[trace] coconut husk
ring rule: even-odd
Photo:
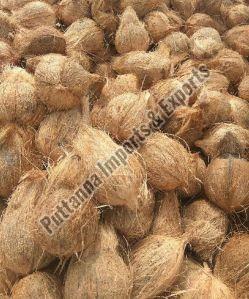
[[[213,160],[209,165],[207,169],[206,176],[204,183],[205,192],[209,199],[217,205],[229,213],[236,211],[240,211],[244,209],[248,206],[249,202],[249,183],[248,179],[249,171],[249,163],[247,160],[236,158],[232,156],[228,156],[228,158],[218,158]]]
[[[237,1],[223,1],[220,10],[221,16],[225,24],[230,28],[235,27],[233,26],[248,24],[249,20],[249,6],[242,2],[243,3],[233,3]]]
[[[153,0],[149,1],[145,0],[121,0],[120,3],[120,7],[122,11],[126,9],[129,6],[133,7],[139,17],[143,17],[148,13],[159,8],[166,3],[165,2],[164,0]]]
[[[72,24],[74,22],[84,17],[89,17],[90,15],[90,8],[89,1],[85,0],[62,0],[57,4],[56,9],[56,14],[59,20],[61,20],[63,24],[67,25],[68,26]]]
[[[133,270],[133,276],[134,278],[133,283],[132,298],[152,298],[157,296],[171,287],[175,281],[181,269],[184,257],[185,241],[182,239],[164,236],[155,235],[151,235],[137,243],[131,252],[131,266]]]
[[[27,299],[37,299],[43,297],[45,298],[58,299],[62,298],[62,294],[60,288],[60,286],[55,277],[47,273],[43,272],[36,272],[23,278],[18,282],[17,282],[12,290],[12,294],[11,298],[16,299],[26,298]]]
[[[171,4],[174,10],[178,11],[182,16],[185,19],[187,19],[192,16],[198,7],[200,2],[200,0],[171,0]]]
[[[9,65],[14,64],[17,62],[18,58],[17,54],[15,52],[8,43],[4,42],[5,41],[0,41],[0,73],[5,66]]]
[[[19,9],[13,12],[13,17],[17,24],[28,29],[35,29],[41,26],[55,26],[56,22],[56,18],[55,13],[51,5],[48,4],[40,1],[33,1],[29,3],[28,3]]]
[[[1,261],[0,263],[0,298],[2,299],[1,295],[2,296],[9,294],[12,287],[16,281],[17,280],[17,276],[13,271],[6,269],[1,266]]]
[[[95,69],[95,73],[101,76],[101,77],[108,78],[115,78],[116,76],[114,72],[110,63],[106,62],[107,63],[101,63],[97,64],[96,68]]]
[[[11,17],[6,13],[2,11],[0,11],[0,36],[1,40],[8,42],[12,42],[12,41],[17,30],[17,25]]]
[[[120,298],[122,299],[129,298],[132,286],[132,279],[129,267],[125,264],[118,251],[118,239],[112,227],[106,225],[102,225],[99,232],[99,237],[94,251],[90,253],[86,253],[81,256],[79,260],[72,259],[66,274],[64,296],[65,294],[65,299],[69,299],[92,298],[92,296],[102,298]]]
[[[93,65],[92,67],[92,62],[89,56],[86,54],[82,52],[76,51],[71,51],[69,57],[75,61],[75,62],[79,64],[87,71],[91,72]]]
[[[189,52],[190,44],[190,40],[187,35],[181,32],[172,32],[172,33],[168,35],[163,39],[159,42],[158,48],[160,51],[160,47],[165,47],[165,46],[169,48],[171,52],[171,54],[182,53],[187,53]]]
[[[224,0],[204,0],[206,1],[201,1],[199,7],[200,10],[210,15],[215,16],[219,16],[220,14],[220,8],[223,1]]]
[[[98,75],[92,74],[87,71],[79,64],[74,61],[74,60],[58,54],[50,54],[43,57],[37,66],[35,72],[35,78],[38,96],[43,103],[47,105],[53,110],[67,110],[79,106],[82,96],[88,92],[91,85],[92,85],[100,79]]]
[[[236,26],[226,32],[224,39],[225,43],[231,48],[241,54],[241,55],[246,57],[249,56],[249,42],[248,38],[249,30],[249,25],[243,25],[239,26]]]
[[[43,172],[34,170],[24,176],[10,198],[9,203],[2,220],[0,226],[1,243],[0,246],[2,265],[16,273],[27,274],[48,265],[54,258],[42,250],[34,241],[32,237],[32,232],[30,228],[30,220],[33,215],[35,203],[38,199],[44,187],[45,180]]]
[[[10,11],[20,8],[26,4],[34,0],[1,0],[0,5],[0,7],[6,10]],[[47,2],[52,1],[54,0],[46,0],[48,1],[44,1]]]
[[[228,99],[229,102],[231,106],[231,114],[233,122],[245,128],[249,129],[249,106],[248,101],[245,100],[234,96],[230,95]]]
[[[235,124],[224,123],[218,124],[206,132],[202,140],[195,141],[195,145],[203,150],[204,153],[212,159],[213,159],[221,155],[228,154],[237,155],[243,158],[247,158],[248,154],[247,150],[249,146],[249,131]]]
[[[246,274],[242,276],[236,284],[235,288],[236,298],[246,298],[248,296],[249,290],[249,272],[246,273]]]
[[[218,249],[225,240],[228,231],[228,227],[229,223],[228,218],[223,211],[212,204],[203,199],[199,199],[184,208],[183,215],[183,219],[185,234],[189,236],[189,241],[193,250],[200,256],[202,260],[208,261],[212,262],[212,258]]]
[[[242,80],[238,88],[239,92],[239,97],[243,99],[248,101],[249,103],[249,76],[245,76]]]

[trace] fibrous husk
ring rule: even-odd
[[[0,231],[1,239],[0,248],[2,263],[2,265],[16,273],[27,274],[48,265],[54,258],[47,253],[43,251],[34,241],[32,237],[32,231],[30,227],[30,222],[33,215],[35,204],[44,188],[45,180],[43,171],[32,170],[23,176],[16,189],[13,193],[9,200],[8,206],[5,212],[0,225]]]
[[[112,68],[112,67],[111,63],[105,62],[106,63],[101,63],[97,64],[96,68],[95,69],[95,73],[99,75],[104,78],[116,78],[116,75]]]
[[[233,26],[248,24],[249,20],[249,7],[245,3],[241,3],[234,1],[222,1],[221,7],[220,10],[221,16],[225,24],[230,28],[235,27]]]
[[[0,142],[1,146],[0,155],[0,196],[7,198],[11,193],[18,183],[21,176],[27,171],[35,167],[41,167],[41,159],[35,151],[34,142],[34,133],[32,129],[24,129],[20,127],[15,124],[8,124],[1,127],[0,134]]]
[[[242,276],[236,284],[235,288],[236,298],[244,298],[246,299],[248,295],[249,291],[249,271],[247,271],[245,275]]]
[[[119,57],[115,57],[112,63],[112,68],[120,74],[124,74],[133,73],[137,75],[144,87],[151,85],[161,79],[168,77],[171,67],[171,63],[169,58],[161,53],[156,52],[151,52],[147,53],[143,51],[134,51],[123,55]]]
[[[19,31],[19,33],[15,35],[14,43],[14,47],[22,57],[26,57],[34,55],[43,55],[51,53],[57,53],[64,54],[66,50],[66,42],[64,37],[62,33],[54,28],[50,26],[41,26],[33,30],[23,29]]]
[[[175,285],[172,294],[174,294],[178,297],[182,299],[204,299],[208,298],[223,299],[235,299],[234,295],[233,290],[228,287],[223,281],[217,278],[213,275],[211,270],[206,263],[203,267],[195,262],[186,259],[176,284]]]
[[[173,192],[165,192],[160,198],[155,215],[152,227],[151,232],[154,235],[166,236],[171,237],[181,237],[183,233],[182,222],[180,211],[180,204],[176,192],[172,191]]]
[[[174,31],[180,31],[180,29],[183,25],[183,20],[172,10],[170,10],[163,12],[155,10],[151,12],[146,15],[144,20],[146,25],[146,28],[149,33],[152,40],[156,43],[165,37],[170,33]]]
[[[99,80],[99,76],[88,72],[79,64],[72,59],[66,57],[59,54],[48,54],[41,59],[35,70],[35,78],[38,96],[42,102],[54,110],[64,110],[79,106],[81,99],[89,90],[90,86]]]
[[[15,11],[14,10],[13,17],[14,19],[18,25],[29,29],[35,29],[41,26],[55,26],[56,22],[56,18],[55,13],[53,9],[49,4],[39,1],[33,1],[29,3],[28,3],[19,9]]]
[[[225,48],[219,51],[216,56],[215,56],[207,63],[209,67],[218,71],[223,74],[228,78],[230,82],[237,83],[243,76],[246,70],[246,65],[244,61],[242,56],[238,53],[232,50]]]
[[[150,41],[149,35],[145,28],[144,24],[140,21],[135,12],[133,8],[129,6],[125,10],[121,16],[120,21],[119,27],[116,33],[115,39],[115,43],[116,49],[118,53],[123,54],[133,51],[145,51],[148,49]]]
[[[203,139],[195,142],[195,145],[203,150],[204,153],[212,159],[213,159],[221,155],[228,154],[237,155],[243,158],[248,157],[249,139],[249,130],[243,128],[238,125],[234,124],[224,123],[220,123],[222,124],[218,124],[209,130],[205,132]]]
[[[228,218],[223,211],[212,204],[203,199],[199,199],[184,208],[183,215],[183,219],[185,234],[189,236],[189,241],[193,249],[203,260],[208,261],[212,261],[213,256],[217,250],[225,240],[228,229],[228,225],[229,223]]]
[[[207,168],[206,177],[204,182],[204,186],[206,194],[210,200],[223,209],[228,212],[231,213],[235,211],[240,211],[244,209],[248,206],[249,202],[249,182],[248,178],[249,174],[249,161],[231,156],[226,157],[228,158],[217,158],[212,161]]]
[[[228,46],[239,53],[243,56],[248,57],[249,55],[249,41],[248,37],[249,33],[249,25],[243,25],[239,26],[236,26],[231,29],[225,33],[224,40],[226,42]]]
[[[18,59],[18,57],[14,50],[12,48],[9,44],[3,41],[0,41],[0,73],[2,69],[3,68],[7,65],[11,65],[16,63]]]
[[[106,218],[121,234],[125,236],[126,239],[130,242],[142,238],[147,234],[150,229],[152,222],[154,214],[154,206],[155,202],[153,193],[147,186],[145,182],[142,187],[138,196],[138,205],[134,211],[124,207],[115,207],[107,213]]]
[[[68,111],[56,112],[49,115],[42,121],[36,135],[36,144],[37,148],[46,158],[50,158],[55,161],[56,161],[64,154],[65,150],[70,150],[73,141],[79,129],[80,125],[83,121],[81,114],[77,109],[73,109]]]
[[[45,113],[45,108],[37,99],[36,95],[35,82],[34,77],[23,69],[18,67],[6,67],[1,75],[0,80],[0,101],[1,105],[0,110],[0,120],[3,122],[17,122],[23,124],[34,126],[38,125],[44,117]]]
[[[62,295],[59,284],[55,278],[51,275],[47,273],[43,272],[36,272],[23,278],[18,282],[17,282],[12,290],[12,294],[11,298],[16,299],[20,299],[24,298],[29,299],[37,299],[42,298],[57,299],[61,299]]]
[[[192,36],[195,32],[204,27],[210,27],[216,29],[221,35],[225,30],[225,26],[220,23],[209,15],[208,14],[200,13],[196,13],[186,20],[185,27],[186,33],[188,36]]]
[[[248,75],[244,77],[241,82],[238,88],[239,92],[239,97],[243,99],[248,101],[249,103],[249,77]]]
[[[2,11],[0,11],[0,36],[1,40],[8,42],[12,42],[12,41],[17,30],[17,25],[10,16],[6,13]],[[1,1],[0,3],[1,5]]]
[[[58,3],[58,4],[56,8],[56,13],[58,18],[66,25],[70,25],[74,22],[84,17],[89,17],[90,13],[90,8],[89,1],[85,0],[63,0]]]
[[[233,122],[245,128],[249,129],[249,105],[248,101],[245,100],[235,96],[230,95],[228,99],[229,102],[231,106],[231,113]]]
[[[171,0],[171,4],[174,10],[178,11],[184,18],[185,19],[187,19],[192,16],[198,7],[199,6],[200,0]]]
[[[190,41],[190,49],[192,54],[196,57],[201,59],[204,58],[208,58],[214,56],[218,51],[224,47],[219,33],[216,29],[209,27],[205,27],[198,30],[191,36]]]
[[[187,53],[189,52],[190,44],[190,40],[187,35],[181,32],[173,32],[169,34],[163,39],[159,42],[158,49],[160,52],[160,48],[163,47],[168,47],[170,50],[171,54],[182,53]]]
[[[189,181],[189,177],[191,173],[189,166],[191,162],[191,156],[185,148],[178,142],[170,138],[166,135],[162,133],[155,133],[150,137],[149,137],[139,151],[142,157],[145,162],[148,176],[148,182],[155,188],[159,190],[166,191],[170,191],[180,187],[185,189],[188,185]]]
[[[81,65],[84,69],[90,72],[92,68],[92,62],[89,56],[86,54],[82,52],[78,51],[71,51],[69,55],[68,56],[77,63]]]
[[[155,235],[151,235],[140,241],[134,247],[131,252],[131,266],[133,270],[133,285],[132,298],[153,298],[159,295],[171,287],[177,278],[182,266],[184,258],[185,240],[183,239],[165,236]]]
[[[0,298],[2,299],[2,297],[1,296],[9,294],[12,287],[16,281],[17,280],[17,276],[13,271],[6,269],[1,266],[1,261],[0,263]]]
[[[104,50],[104,34],[101,28],[99,28],[95,21],[91,19],[87,18],[83,18],[76,21],[70,25],[64,35],[66,40],[67,46],[67,52],[70,56],[71,51],[78,51],[93,55],[103,54]]]
[[[132,286],[132,279],[129,267],[125,264],[118,251],[118,239],[114,230],[111,226],[102,225],[99,231],[98,239],[95,248],[92,252],[85,252],[77,261],[75,257],[72,259],[66,274],[65,282],[64,299],[89,299],[94,297],[103,298],[118,298],[123,299],[130,298],[130,294]]]
[[[6,10],[10,11],[18,9],[31,2],[35,0],[0,0],[0,8],[6,9]],[[45,0],[42,2],[45,2],[52,5],[53,4],[58,0]]]
[[[215,16],[219,16],[220,14],[220,8],[223,1],[224,0],[204,0],[200,1],[200,10],[210,15]]]

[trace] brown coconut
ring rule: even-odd
[[[173,32],[165,37],[165,38],[161,40],[158,46],[159,51],[160,49],[160,47],[165,47],[165,46],[169,48],[171,52],[171,54],[174,54],[183,52],[187,53],[189,52],[190,44],[190,40],[187,35],[181,32]]]
[[[190,49],[192,54],[197,58],[208,58],[214,56],[219,50],[223,48],[223,44],[219,33],[216,29],[209,27],[205,27],[198,30],[191,36],[190,41]]]
[[[57,299],[61,299],[62,295],[59,284],[55,278],[51,275],[47,273],[43,272],[36,272],[23,278],[18,282],[17,282],[12,290],[12,294],[11,298],[16,299],[20,299],[24,298],[29,299],[37,299],[42,298]]]
[[[92,61],[88,55],[82,52],[78,51],[72,51],[68,56],[77,63],[81,65],[84,69],[90,72],[92,69]]]
[[[108,78],[116,78],[116,75],[112,68],[112,67],[111,63],[105,62],[104,62],[97,64],[97,65],[95,69],[95,73],[101,76],[101,77]]]
[[[129,6],[124,11],[120,18],[120,22],[119,27],[116,33],[115,39],[115,43],[116,49],[118,53],[123,54],[133,51],[145,51],[148,49],[150,41],[149,35],[145,28],[144,24],[140,21],[135,12],[133,8]]]
[[[242,80],[238,88],[239,92],[239,97],[243,99],[248,101],[249,103],[249,76],[245,76]]]
[[[54,28],[50,26],[40,26],[33,30],[24,29],[19,32],[15,37],[14,42],[14,47],[22,57],[30,56],[35,55],[35,56],[39,55],[43,55],[51,53],[57,53],[64,54],[66,50],[66,43],[63,34]]]
[[[131,265],[133,272],[133,283],[132,298],[154,298],[171,287],[177,278],[182,266],[184,258],[185,240],[177,238],[157,235],[151,235],[137,243],[131,252]]]
[[[223,1],[224,0],[203,0],[205,1],[200,1],[199,5],[200,3],[199,9],[204,12],[210,15],[214,16],[218,16],[220,15],[220,11],[221,5]]]
[[[243,128],[235,124],[224,123],[218,124],[216,126],[205,132],[203,139],[195,142],[195,145],[203,150],[204,153],[212,159],[213,159],[221,155],[228,154],[238,155],[244,158],[248,157],[249,139],[249,130]]]
[[[228,218],[223,211],[212,204],[203,199],[200,199],[192,203],[184,208],[183,215],[183,219],[185,234],[189,236],[189,241],[193,250],[200,256],[202,260],[209,261],[211,262],[214,255],[221,245],[225,240],[228,229],[228,225],[229,223]]]
[[[144,20],[146,25],[146,28],[149,33],[152,40],[156,43],[165,37],[170,33],[174,31],[179,31],[183,24],[183,20],[172,10],[169,10],[165,12],[162,12],[156,10],[151,12],[146,15]]]
[[[13,286],[17,279],[17,275],[12,271],[4,268],[1,266],[1,261],[0,264],[0,298],[2,299],[2,297],[1,296],[9,294]]]
[[[156,10],[156,9],[161,7],[165,2],[164,0],[153,0],[149,1],[145,0],[121,0],[120,2],[120,6],[121,10],[123,10],[129,6],[133,7],[139,17],[143,17],[148,13],[151,11]]]
[[[56,18],[55,13],[53,9],[49,4],[39,1],[33,1],[29,3],[28,3],[19,9],[15,11],[14,10],[13,17],[14,19],[18,25],[29,29],[35,29],[41,26],[55,26],[56,22]]]
[[[0,71],[7,65],[11,65],[16,63],[18,59],[18,57],[14,50],[13,50],[9,44],[3,41],[0,41]]]
[[[2,11],[0,11],[0,36],[1,40],[8,42],[12,42],[12,41],[17,30],[17,25],[11,17],[6,13]]]
[[[148,180],[150,185],[159,190],[165,191],[169,191],[174,190],[179,187],[184,188],[188,186],[189,178],[191,172],[189,168],[191,157],[187,150],[178,142],[170,138],[166,135],[162,133],[154,133],[150,138],[149,137],[139,151],[142,157],[145,162],[148,175]]]
[[[92,298],[92,296],[102,298],[120,298],[122,299],[129,298],[132,286],[132,279],[129,267],[124,262],[118,250],[118,239],[113,227],[109,226],[105,224],[100,227],[97,241],[95,246],[82,254],[79,259],[73,258],[70,263],[66,275],[65,280],[64,299],[74,299]]]
[[[35,167],[41,167],[41,160],[39,156],[35,151],[34,142],[34,133],[32,129],[24,129],[15,124],[8,124],[3,126],[0,131],[0,142],[1,146],[0,155],[0,196],[6,198],[9,196],[18,183],[21,176],[27,171]]]
[[[89,90],[90,86],[99,80],[99,76],[88,72],[79,64],[72,59],[66,57],[58,54],[50,54],[43,57],[37,66],[35,72],[35,78],[38,96],[42,102],[54,110],[64,110],[79,106],[81,99]]]
[[[245,128],[249,129],[249,105],[248,101],[245,100],[231,95],[232,96],[229,96],[228,100],[231,106],[231,114],[233,122]]]
[[[206,263],[204,267],[189,259],[190,260],[185,259],[183,267],[177,281],[173,289],[172,294],[182,299],[204,299],[208,298],[225,299],[235,299],[233,289],[230,289],[224,282],[213,275],[211,270]]]
[[[184,18],[185,19],[187,19],[192,16],[198,7],[200,0],[171,0],[171,4],[174,10],[178,11]]]
[[[236,158],[232,156],[228,156],[227,158],[218,158],[213,160],[209,165],[207,169],[206,176],[204,183],[205,192],[209,199],[217,205],[229,213],[236,211],[240,211],[244,209],[248,206],[249,202],[249,183],[248,179],[249,171],[249,161],[242,159]]]
[[[34,241],[32,237],[32,231],[30,227],[30,222],[33,215],[35,204],[43,190],[45,181],[44,175],[42,171],[33,170],[26,174],[22,179],[10,198],[8,206],[4,214],[4,216],[0,224],[0,230],[1,240],[0,249],[2,262],[3,266],[15,272],[16,273],[27,274],[48,265],[54,258],[42,250]]]
[[[84,17],[88,17],[90,14],[90,8],[89,1],[85,0],[63,0],[58,3],[58,4],[56,8],[56,12],[57,16],[62,22],[64,24],[68,26],[79,19]]]
[[[239,3],[239,1],[229,1],[223,1],[220,8],[221,16],[225,24],[230,28],[235,27],[233,26],[248,24],[249,20],[249,9],[248,5],[247,5],[241,1],[243,3]]]
[[[138,205],[134,211],[123,207],[115,207],[108,212],[106,216],[107,221],[111,223],[129,242],[142,238],[147,234],[150,229],[152,222],[154,214],[154,206],[155,202],[153,193],[147,186],[145,182],[141,188],[140,193],[138,197]]]
[[[80,125],[83,121],[81,114],[77,109],[66,111],[53,113],[47,116],[41,123],[36,135],[36,144],[37,148],[44,156],[56,161],[64,154],[65,150],[71,150],[72,142],[76,135],[79,129]]]
[[[6,10],[10,11],[18,9],[22,7],[28,3],[32,2],[34,0],[1,0],[0,3],[0,7]],[[49,4],[53,4],[58,0],[45,0],[42,2],[45,2]]]
[[[226,42],[229,47],[241,54],[241,55],[246,57],[249,56],[249,41],[248,37],[249,31],[249,25],[243,25],[239,26],[236,26],[231,29],[225,33],[224,40]]]

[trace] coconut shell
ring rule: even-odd
[[[67,110],[79,106],[81,99],[89,90],[90,86],[99,80],[99,76],[88,72],[79,64],[74,61],[74,60],[58,54],[50,54],[43,57],[37,66],[35,72],[35,78],[38,96],[42,102],[54,110]]]
[[[0,11],[0,36],[1,40],[8,42],[12,42],[12,41],[17,30],[17,25],[11,17],[6,13],[2,11]]]
[[[229,223],[228,218],[223,211],[212,204],[203,199],[201,199],[196,201],[185,207],[183,214],[183,220],[185,232],[189,237],[189,241],[194,251],[200,256],[202,260],[209,261],[211,262],[213,257],[215,253],[221,245],[225,240],[228,229],[228,225]]]
[[[15,11],[14,11],[13,15],[14,19],[18,25],[29,29],[35,29],[41,26],[55,26],[56,22],[56,18],[55,13],[53,9],[49,4],[39,1],[33,1],[29,3],[28,3],[19,9]]]
[[[33,240],[30,227],[30,220],[33,215],[35,203],[38,199],[44,187],[44,175],[41,171],[33,170],[24,176],[10,198],[9,203],[0,225],[0,231],[1,239],[0,248],[2,263],[2,265],[16,273],[27,274],[48,265],[54,258],[42,250]]]
[[[90,13],[90,8],[89,1],[85,0],[63,0],[58,3],[56,10],[57,17],[62,21],[62,23],[68,26],[72,24],[74,22],[82,18],[83,17],[89,17]]]
[[[243,3],[232,3],[237,1],[223,1],[220,8],[221,16],[225,24],[230,28],[235,27],[233,26],[248,24],[249,20],[249,6],[242,2]]]
[[[145,28],[144,24],[140,21],[135,12],[133,8],[129,6],[125,10],[121,16],[120,21],[119,27],[116,33],[115,40],[115,45],[118,53],[123,54],[133,51],[145,51],[148,49],[150,41],[149,35]]]
[[[249,31],[249,25],[243,25],[239,26],[236,26],[231,29],[227,31],[224,37],[224,41],[226,42],[229,47],[241,54],[241,55],[246,57],[249,56],[249,41],[248,37]]]
[[[132,298],[153,298],[170,288],[175,281],[181,269],[184,257],[185,242],[184,240],[171,237],[155,235],[151,235],[137,243],[131,252],[131,266],[133,270],[133,278],[134,276],[133,285]]]
[[[17,55],[11,47],[10,45],[3,41],[0,41],[0,71],[7,65],[15,64],[16,63],[18,59]]]
[[[132,281],[129,267],[125,264],[118,251],[118,240],[113,228],[105,225],[100,228],[98,241],[96,245],[96,249],[92,252],[83,254],[79,260],[75,258],[72,259],[66,274],[64,296],[65,299],[82,299],[84,298],[89,299],[94,297],[105,298],[119,298],[124,299],[129,298],[132,286]]]
[[[192,16],[198,7],[200,0],[171,0],[171,4],[174,10],[178,11],[184,18],[185,19],[187,19]]]
[[[145,162],[148,175],[148,180],[150,185],[159,190],[166,191],[170,191],[180,187],[187,187],[189,181],[188,179],[191,174],[189,167],[191,156],[183,146],[178,142],[170,138],[166,135],[162,133],[154,133],[150,138],[149,137],[139,151],[142,157]]]
[[[249,76],[245,76],[242,80],[240,84],[238,90],[239,88],[239,97],[241,97],[243,99],[248,101],[249,103]]]
[[[247,151],[249,146],[249,131],[235,124],[228,124],[219,124],[207,131],[204,136],[202,140],[195,141],[195,145],[203,150],[204,153],[212,159],[213,159],[221,155],[227,154],[238,155],[241,157],[245,158],[249,155]]]
[[[15,285],[13,289],[12,290],[12,294],[11,298],[16,299],[20,299],[24,298],[29,299],[36,299],[44,297],[44,298],[57,299],[61,299],[62,297],[59,284],[53,276],[44,272],[36,272],[23,278],[17,283]]]
[[[145,182],[141,188],[140,193],[138,197],[138,204],[137,209],[133,211],[128,209],[124,207],[115,207],[107,213],[106,217],[107,221],[111,223],[129,242],[133,242],[135,240],[143,238],[147,234],[150,229],[152,222],[154,214],[154,206],[155,202],[153,193],[147,186]]]
[[[2,299],[1,295],[2,296],[9,294],[12,287],[16,281],[17,279],[17,275],[13,272],[10,270],[3,268],[0,264],[0,298]]]
[[[206,176],[204,183],[205,192],[209,199],[217,205],[229,213],[236,211],[240,211],[244,209],[248,206],[249,202],[249,183],[248,179],[249,171],[249,161],[230,156],[227,158],[218,158],[213,160],[209,165],[207,169]]]
[[[229,102],[231,106],[231,114],[233,122],[245,128],[249,129],[249,106],[248,101],[242,99],[234,96],[230,96],[228,99]]]
[[[164,0],[153,0],[149,1],[145,0],[121,0],[120,2],[120,6],[121,10],[123,10],[129,6],[133,7],[139,17],[143,17],[148,13],[161,7],[165,2]]]

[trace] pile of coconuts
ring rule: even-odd
[[[186,299],[249,299],[249,31],[249,1],[241,0],[0,0],[0,298],[27,299],[119,299],[181,298]],[[187,100],[172,101],[172,97],[184,89],[196,70],[205,70],[206,77],[188,93]],[[171,112],[162,118],[162,100],[170,100]],[[82,192],[87,190],[89,195],[82,201]]]

